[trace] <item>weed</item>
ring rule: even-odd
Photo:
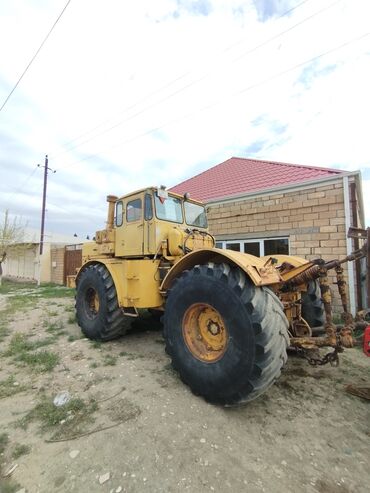
[[[7,433],[3,432],[4,433],[0,433],[0,454],[3,454],[7,445],[9,441],[9,437]]]
[[[93,349],[94,348],[101,348],[102,342],[100,341],[94,340],[96,341],[91,341]]]
[[[29,341],[25,335],[20,333],[16,333],[12,338],[9,344],[8,350],[3,354],[6,356],[17,356],[21,353],[38,349],[38,348],[46,346],[51,344],[55,341],[54,337],[49,337],[44,339],[40,339],[36,341]]]
[[[0,492],[3,493],[14,493],[20,489],[20,488],[19,484],[14,483],[12,480],[6,479],[1,478],[2,474],[1,463],[0,461]],[[4,453],[9,442],[9,438],[7,433],[3,432],[4,433],[0,433],[0,454],[4,454]]]
[[[47,314],[48,316],[53,317],[58,316],[58,312],[56,311],[48,311]]]
[[[67,323],[71,324],[75,324],[76,322],[76,316],[75,314],[71,314],[68,318]]]
[[[19,491],[20,490],[20,486],[18,483],[14,483],[12,480],[4,479],[0,479],[0,489],[1,493],[15,493]]]
[[[22,428],[27,429],[29,423],[35,421],[40,422],[40,430],[43,432],[54,430],[53,438],[59,438],[76,434],[81,433],[86,424],[93,421],[92,415],[98,408],[97,404],[93,399],[86,403],[82,399],[76,398],[72,399],[64,405],[59,407],[55,406],[50,398],[45,397],[22,418],[16,424]]]
[[[57,335],[55,336],[59,336],[67,333],[66,332],[64,329],[64,327],[63,322],[59,320],[60,321],[50,322],[46,322],[46,332],[48,332]]]
[[[13,376],[9,376],[6,380],[0,381],[0,399],[3,398],[9,397],[15,394],[23,391],[26,390],[26,387],[21,385],[17,385],[17,383],[14,376],[12,375]]]
[[[75,307],[72,305],[65,307],[65,312],[75,312]]]
[[[29,454],[31,450],[31,446],[22,444],[16,444],[12,454],[13,459],[17,459],[23,455],[25,455]]]
[[[28,340],[23,334],[17,333],[12,337],[8,349],[4,354],[6,356],[12,356],[15,361],[21,362],[36,368],[39,371],[50,371],[59,363],[59,357],[57,354],[47,351],[35,351],[39,348],[48,345],[55,341],[55,337],[51,337],[32,342]]]
[[[38,352],[32,352],[34,353],[29,352],[21,353],[17,360],[33,367],[38,371],[43,372],[51,371],[59,362],[59,357],[57,354],[47,351],[42,351]]]
[[[1,342],[9,335],[9,331],[8,328],[2,325],[0,327],[0,342]]]
[[[43,298],[70,298],[74,297],[75,291],[74,289],[68,288],[64,286],[57,285],[51,284],[44,284],[39,288],[40,294]]]
[[[75,342],[73,341],[79,340],[85,337],[81,334],[76,335],[70,334],[72,335],[69,335],[67,340],[70,342]]]
[[[93,363],[90,363],[89,367],[92,368],[96,368],[100,365],[96,362],[91,362]]]
[[[110,355],[104,355],[104,357],[103,362],[104,366],[113,366],[117,364],[117,357]]]

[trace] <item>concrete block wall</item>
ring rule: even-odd
[[[345,223],[343,181],[334,182],[313,187],[248,198],[214,205],[210,204],[208,214],[210,231],[218,240],[247,239],[275,237],[289,237],[290,254],[310,259],[321,258],[328,260],[336,258],[342,259],[347,255]],[[340,301],[336,286],[332,285],[334,297],[334,311],[340,311]],[[330,282],[335,281],[335,274],[330,274]],[[347,268],[345,266],[345,274],[348,282]]]
[[[57,284],[64,284],[64,261],[65,247],[51,248],[51,282]]]

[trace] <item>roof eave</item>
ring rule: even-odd
[[[282,191],[297,189],[301,189],[307,187],[317,184],[321,184],[332,181],[341,180],[345,176],[359,176],[361,171],[352,171],[350,172],[345,172],[338,174],[334,176],[327,176],[320,178],[316,178],[312,180],[308,180],[304,182],[291,183],[268,188],[266,188],[245,193],[237,194],[210,199],[211,200],[204,199],[203,202],[207,204],[212,204],[223,203],[228,201],[239,200],[244,198],[248,198],[256,196],[265,195]]]

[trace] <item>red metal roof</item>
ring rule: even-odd
[[[252,159],[233,157],[197,175],[174,186],[170,190],[179,194],[189,193],[192,198],[205,202],[212,200],[269,189],[295,183],[299,184],[309,181],[342,174],[341,170],[326,168]]]

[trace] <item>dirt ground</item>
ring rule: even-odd
[[[0,293],[0,444],[3,435],[0,488],[1,492],[156,492],[288,492],[327,493],[368,492],[370,483],[370,423],[369,402],[344,392],[346,384],[368,386],[370,381],[370,360],[359,349],[347,350],[341,357],[341,367],[311,368],[306,361],[292,355],[281,378],[266,394],[244,407],[224,408],[207,404],[203,399],[193,395],[172,370],[165,352],[160,327],[152,318],[141,318],[132,332],[119,340],[101,345],[83,338],[74,320],[73,298],[66,289],[45,291],[24,287]],[[63,406],[57,408],[52,403],[55,396],[64,390],[71,398],[69,410],[63,415]]]

